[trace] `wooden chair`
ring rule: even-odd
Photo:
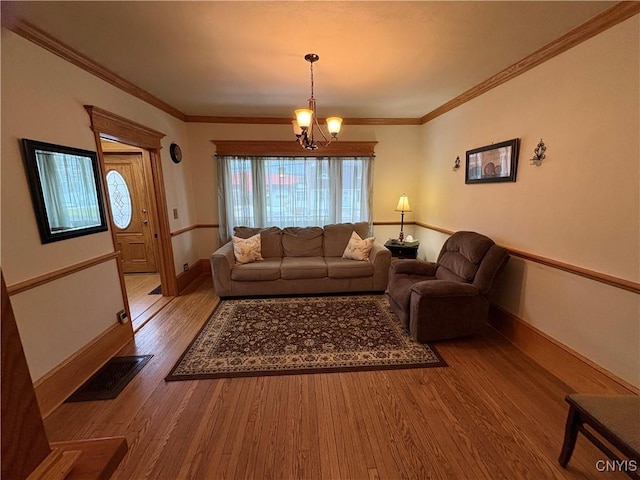
[[[574,450],[578,432],[580,432],[595,445],[614,462],[603,461],[600,467],[604,470],[617,470],[622,471],[632,478],[639,479],[640,465],[640,397],[633,395],[602,395],[572,394],[565,398],[570,407],[566,423],[564,441],[559,459],[560,466],[566,467]],[[623,460],[601,441],[591,430],[595,432],[627,458]]]

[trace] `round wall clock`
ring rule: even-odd
[[[170,154],[171,158],[174,163],[180,163],[182,160],[182,153],[181,149],[179,145],[173,142],[170,146]]]

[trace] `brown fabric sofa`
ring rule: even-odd
[[[509,255],[506,249],[498,246],[489,238],[474,232],[456,232],[444,243],[436,263],[413,260],[400,260],[391,265],[387,293],[390,305],[403,325],[410,333],[413,339],[422,342],[442,340],[475,333],[483,327],[487,320],[489,305],[487,295],[495,277],[501,268],[507,263]]]
[[[384,291],[387,285],[391,253],[380,243],[374,242],[368,262],[341,258],[354,230],[363,239],[368,236],[369,226],[367,222],[326,225],[322,227],[289,227],[282,229],[276,227],[260,228],[238,227],[234,228],[234,235],[241,238],[248,238],[258,233],[261,237],[261,252],[264,260],[245,264],[236,264],[231,241],[224,245],[211,255],[210,259],[215,293],[221,297],[297,294]]]

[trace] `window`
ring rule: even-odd
[[[131,224],[132,216],[132,205],[130,191],[124,178],[117,170],[110,170],[106,176],[108,191],[114,224],[120,229],[124,230]]]
[[[373,157],[288,157],[218,156],[219,194],[219,215],[223,240],[229,240],[235,226],[320,226],[332,223],[371,221],[371,189],[373,173]]]

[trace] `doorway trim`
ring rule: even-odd
[[[100,139],[105,138],[139,147],[147,150],[150,156],[151,178],[153,185],[158,234],[156,247],[159,255],[158,268],[164,296],[177,296],[178,290],[171,239],[169,221],[160,154],[161,146],[161,140],[164,134],[92,105],[84,105],[91,119],[91,128],[94,133],[99,159],[102,181],[104,181],[105,169],[104,159]],[[122,267],[118,261],[118,269],[123,297],[127,299]],[[117,242],[114,228],[110,228],[115,251]],[[111,210],[109,202],[105,202],[109,213],[111,219]]]

